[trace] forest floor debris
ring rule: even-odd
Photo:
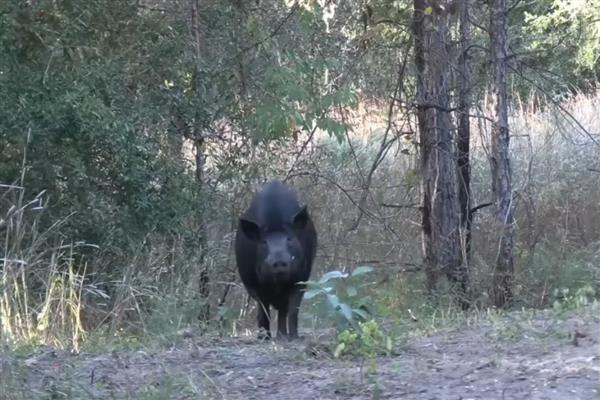
[[[158,349],[73,354],[51,349],[37,350],[31,354],[19,355],[7,350],[0,352],[0,399],[249,399],[446,399],[518,399],[583,400],[600,398],[600,307],[597,303],[559,318],[549,310],[529,314],[514,312],[464,328],[441,331],[399,342],[391,354],[377,358],[377,373],[367,376],[365,363],[358,359],[346,360],[335,359],[325,340],[314,340],[309,333],[303,340],[293,342],[259,342],[252,337],[214,338],[185,333],[176,344]]]

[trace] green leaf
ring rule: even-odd
[[[345,132],[348,127],[344,124],[330,118],[321,118],[317,123],[318,127],[326,131],[330,136],[334,136],[340,143],[343,141]]]
[[[340,271],[330,271],[322,276],[319,280],[319,283],[324,283],[332,279],[344,278],[348,277],[348,273],[343,273]]]
[[[337,310],[337,309],[340,304],[340,302],[338,296],[333,294],[327,294],[327,298],[332,307]]]
[[[349,297],[353,297],[357,295],[357,289],[353,286],[348,286],[346,290],[347,294]]]
[[[337,345],[335,350],[334,352],[334,356],[335,358],[339,358],[339,357],[345,348],[346,346],[344,342],[342,342]]]
[[[249,33],[253,34],[257,34],[256,33],[258,29],[258,22],[255,16],[251,15],[250,15],[247,20],[246,27]]]
[[[363,309],[358,308],[352,310],[354,314],[358,315],[362,320],[366,320],[369,318],[369,314]]]
[[[300,113],[297,111],[293,111],[292,116],[293,114],[293,118],[294,118],[297,125],[303,125],[304,123],[304,118],[301,113]]]
[[[295,101],[302,101],[306,100],[309,96],[308,92],[302,87],[298,85],[290,85],[287,89],[287,96],[290,100]]]
[[[352,321],[353,317],[352,318],[353,313],[351,307],[344,303],[340,303],[339,306],[339,311],[340,309],[342,315],[344,316],[346,320],[351,321]]]
[[[319,294],[324,293],[324,290],[320,288],[314,288],[316,289],[312,289],[305,291],[304,295],[304,299],[310,299],[318,295]]]
[[[372,299],[371,298],[370,296],[366,296],[361,298],[357,301],[357,303],[358,307],[362,307],[367,308],[367,305],[371,304]]]
[[[368,266],[359,266],[352,271],[351,276],[354,277],[366,274],[373,271],[374,270],[372,267]]]
[[[316,284],[319,285],[306,291],[305,292],[304,297],[305,299],[309,299],[314,297],[319,294],[323,293],[324,294],[328,293],[334,289],[330,287],[326,287]]]
[[[431,15],[433,13],[433,9],[430,5],[430,7],[426,7],[424,10],[424,14],[427,15]]]
[[[332,97],[333,105],[345,107],[345,106],[349,106],[353,108],[358,106],[359,99],[356,93],[349,88],[345,88],[334,93]]]

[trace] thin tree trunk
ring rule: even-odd
[[[209,320],[210,316],[210,308],[209,299],[210,293],[208,264],[206,263],[207,239],[207,234],[205,220],[206,210],[204,204],[199,209],[197,218],[198,228],[198,239],[200,248],[198,286],[198,291],[201,303],[198,319],[205,322]],[[197,189],[201,196],[203,195],[204,183],[203,176],[205,160],[204,147],[204,139],[201,137],[195,140],[195,156]]]
[[[457,188],[456,163],[452,139],[452,126],[449,107],[450,100],[449,91],[451,64],[448,52],[449,20],[447,12],[449,4],[429,3],[423,0],[414,0],[413,30],[415,43],[415,62],[417,69],[417,116],[419,128],[419,136],[422,199],[422,228],[423,250],[427,279],[427,288],[430,293],[435,290],[440,274],[446,273],[449,278],[455,277],[462,264],[459,227],[460,221]]]
[[[464,242],[463,264],[461,270],[460,282],[464,293],[468,292],[469,267],[471,256],[472,221],[471,204],[471,190],[470,183],[471,179],[470,160],[470,122],[471,92],[472,78],[470,59],[468,52],[471,38],[471,28],[469,20],[469,14],[470,0],[459,0],[460,46],[460,54],[458,70],[459,80],[458,130],[457,134],[458,194],[460,208],[462,235]],[[463,308],[468,307],[468,298],[463,303]]]
[[[415,54],[415,64],[417,72],[416,78],[417,114],[417,119],[419,134],[420,169],[422,176],[421,184],[422,200],[422,249],[427,277],[427,285],[430,290],[435,288],[439,276],[435,272],[433,254],[431,243],[430,206],[429,193],[425,190],[423,178],[431,150],[427,143],[425,132],[427,131],[427,120],[426,109],[421,100],[424,96],[425,90],[425,45],[424,23],[425,13],[425,2],[422,0],[414,0],[413,30]]]
[[[207,249],[207,236],[205,220],[205,208],[203,205],[198,212],[197,220],[198,228],[198,236],[200,251],[198,285],[198,291],[201,303],[198,318],[202,321],[207,321],[210,317],[210,310],[209,297],[210,293],[208,267],[205,261],[205,256]],[[200,78],[200,64],[203,54],[202,50],[203,48],[202,37],[199,22],[199,18],[200,0],[190,0],[191,16],[191,31],[193,43],[195,60],[194,83],[197,97],[201,95],[198,90],[200,86],[198,81]],[[197,184],[197,189],[202,197],[204,186],[204,167],[206,158],[204,145],[205,141],[202,130],[201,123],[198,118],[193,123],[193,127],[191,136],[194,142],[195,158],[195,173]]]
[[[506,0],[492,0],[490,18],[490,43],[493,71],[491,95],[494,104],[492,121],[491,154],[490,158],[492,178],[492,190],[496,205],[495,218],[500,234],[498,249],[493,277],[492,296],[494,303],[497,307],[504,307],[512,301],[513,259],[514,228],[513,223],[513,199],[509,153],[508,97],[507,88],[507,57],[508,43],[507,20],[507,7]]]

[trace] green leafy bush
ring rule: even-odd
[[[358,322],[369,320],[370,311],[368,306],[370,302],[370,296],[359,296],[359,290],[364,284],[360,284],[360,277],[372,271],[372,267],[366,266],[360,266],[350,273],[346,273],[339,271],[331,271],[326,273],[317,281],[307,281],[307,289],[304,295],[304,299],[310,299],[318,296],[321,300],[320,304],[322,310],[326,316],[330,317],[341,326],[349,326],[355,329],[359,328]]]

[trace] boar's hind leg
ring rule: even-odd
[[[290,296],[289,305],[289,338],[298,338],[298,316],[300,304],[302,300],[303,295],[302,288],[298,286],[295,286]]]
[[[270,328],[270,307],[268,303],[259,300],[257,303],[257,316],[258,328],[259,330],[258,335],[259,339],[268,339],[271,337]]]

